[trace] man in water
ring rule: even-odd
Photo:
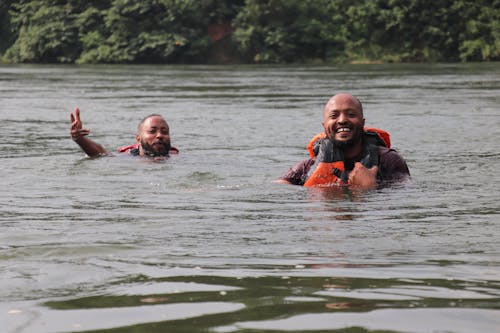
[[[136,144],[120,148],[118,152],[126,152],[134,156],[147,156],[156,158],[161,157],[165,158],[172,154],[178,153],[178,150],[170,145],[170,136],[169,127],[165,119],[161,115],[153,114],[146,117],[139,123],[136,138]],[[88,138],[90,130],[83,127],[80,117],[80,111],[78,107],[71,115],[71,122],[70,133],[71,137],[89,157],[96,157],[109,154],[109,152],[101,145]]]
[[[355,97],[345,92],[332,97],[324,107],[322,124],[324,131],[320,139],[310,144],[312,157],[307,160],[300,162],[286,172],[277,182],[299,185],[310,186],[352,185],[364,188],[375,188],[380,182],[403,180],[409,178],[409,170],[405,161],[395,150],[387,148],[391,144],[384,141],[377,131],[365,131],[365,121],[361,102]]]

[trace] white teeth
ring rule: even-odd
[[[339,132],[349,132],[352,131],[348,128],[340,128],[336,131]]]

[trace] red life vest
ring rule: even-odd
[[[326,137],[326,133],[322,132],[312,138],[307,147],[307,149],[311,157],[317,159],[309,171],[304,184],[305,187],[312,187],[316,186],[321,187],[331,186],[348,185],[346,169],[345,168],[343,154],[341,150],[334,147],[333,142]],[[384,146],[390,149],[390,133],[376,128],[364,127],[365,137],[365,144],[363,148],[363,155],[361,159],[361,163],[368,167],[378,164],[378,146]]]
[[[139,143],[129,145],[120,147],[118,150],[119,153],[123,153],[125,152],[130,153],[131,150],[139,148]],[[179,150],[177,148],[173,147],[171,147],[169,151],[169,154],[178,154],[179,152]]]

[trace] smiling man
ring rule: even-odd
[[[158,158],[164,158],[172,154],[178,153],[177,149],[171,146],[170,141],[170,134],[169,127],[165,119],[160,114],[151,114],[143,119],[139,124],[136,136],[136,143],[131,145],[119,148],[118,152],[123,153],[127,153],[133,156],[138,156]],[[96,157],[109,154],[109,152],[101,145],[88,138],[90,130],[83,127],[80,115],[80,110],[77,108],[71,115],[71,121],[70,134],[72,138],[82,149],[89,157]]]
[[[396,151],[390,148],[389,134],[385,131],[365,128],[365,121],[361,102],[352,95],[345,93],[334,95],[324,106],[322,125],[325,131],[314,138],[308,146],[311,158],[299,163],[287,171],[277,182],[308,186],[325,186],[352,185],[364,188],[374,188],[381,182],[407,179],[410,175],[406,162]]]

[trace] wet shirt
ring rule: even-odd
[[[384,147],[379,147],[379,160],[377,178],[378,182],[390,181],[394,181],[406,179],[410,175],[408,167],[404,160],[395,150]],[[285,180],[296,185],[302,185],[305,183],[309,171],[315,162],[315,158],[311,158],[298,163],[287,171],[280,179]],[[345,166],[348,171],[352,170],[356,161],[345,161]]]

